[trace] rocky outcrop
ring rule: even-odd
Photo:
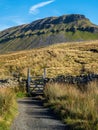
[[[4,53],[16,51],[25,50],[47,46],[51,44],[53,44],[65,42],[76,41],[92,40],[97,40],[98,38],[96,35],[97,32],[98,34],[98,26],[91,23],[89,19],[87,19],[84,15],[76,14],[73,14],[69,15],[65,15],[58,17],[50,17],[38,20],[35,21],[29,24],[25,24],[20,26],[10,28],[0,32],[0,53]],[[85,33],[85,37],[83,36],[84,32],[88,32],[88,33]],[[89,32],[90,36],[88,36],[88,34]],[[76,35],[73,35],[74,34]]]
[[[58,17],[51,17],[43,19],[41,19],[31,23],[31,24],[26,27],[24,31],[26,31],[30,29],[34,31],[35,30],[43,29],[53,27],[53,25],[62,24],[66,24],[79,21],[80,20],[88,20],[87,17],[86,19],[84,15],[74,14],[70,14],[72,15],[65,15]]]
[[[77,30],[81,31],[85,31],[93,33],[98,33],[98,28],[96,27],[80,27],[82,28],[77,28]]]

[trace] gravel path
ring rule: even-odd
[[[62,124],[60,121],[55,118],[48,108],[44,108],[41,101],[35,98],[24,98],[26,99],[22,99],[18,100],[19,110],[19,114],[14,121],[11,127],[11,130],[67,130],[66,125]]]

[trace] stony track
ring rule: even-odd
[[[14,119],[13,123],[11,127],[11,130],[67,130],[67,126],[62,123],[57,118],[56,120],[56,116],[47,108],[44,108],[42,104],[42,101],[36,98],[31,98],[32,97],[28,98],[20,99],[18,101],[18,105],[19,113],[15,120]]]

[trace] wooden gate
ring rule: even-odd
[[[30,69],[28,69],[27,76],[26,86],[26,90],[28,94],[43,94],[43,92],[46,82],[45,83],[46,75],[46,68],[44,68],[43,73],[43,75],[41,76],[30,76]]]

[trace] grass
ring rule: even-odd
[[[13,88],[13,90],[16,96],[16,98],[23,98],[27,96],[25,85],[21,84],[18,86]]]
[[[27,75],[27,68],[30,67],[31,73],[31,75],[42,75],[43,71],[43,68],[46,67],[47,69],[47,76],[50,77],[54,77],[60,75],[80,75],[82,69],[84,65],[85,69],[85,74],[90,72],[94,73],[98,73],[98,53],[90,50],[94,49],[98,51],[98,41],[88,41],[86,42],[79,42],[56,44],[58,45],[52,45],[48,47],[36,49],[32,49],[32,50],[16,52],[8,54],[0,55],[0,77],[2,78],[9,77],[14,75],[18,75],[21,77],[26,77]]]
[[[43,73],[43,68],[46,67],[47,69],[47,77],[55,77],[59,75],[70,75],[74,76],[79,75],[81,74],[83,69],[86,71],[82,72],[86,74],[89,73],[98,73],[98,40],[95,41],[77,42],[57,44],[58,45],[52,45],[48,47],[23,51],[0,55],[0,79],[12,77],[10,76],[18,76],[21,78],[20,79],[27,76],[27,68],[30,67],[31,75],[42,75]],[[98,128],[98,110],[96,109],[98,106],[98,88],[96,84],[97,83],[90,83],[88,91],[84,92],[84,93],[79,90],[75,85],[75,87],[71,85],[66,85],[51,84],[46,87],[45,92],[46,97],[49,101],[48,105],[50,105],[61,117],[65,123],[72,125],[73,128],[82,129],[86,129],[90,130],[94,129],[97,130]],[[14,95],[17,95],[17,97],[24,97],[24,90],[20,90],[20,88],[15,88],[17,89],[13,91],[12,89],[0,89],[0,130],[8,129],[7,127],[8,127],[12,120],[13,114],[15,111],[14,107],[15,101]],[[91,51],[94,50],[96,51]]]
[[[8,130],[13,119],[17,111],[16,98],[14,91],[10,88],[0,88],[0,130]]]
[[[7,88],[0,88],[0,130],[10,130],[10,126],[14,118],[17,114],[18,113],[17,110],[17,101],[16,103],[17,98],[22,98],[27,96],[25,90],[26,89],[22,86],[18,86],[20,87],[16,87],[12,88],[13,87]]]
[[[64,122],[70,126],[70,129],[81,130],[98,130],[98,84],[96,82],[92,82],[88,84],[87,88],[84,92],[80,90],[77,86],[66,84],[68,85],[60,84],[56,84],[58,83],[52,84],[47,84],[47,85],[44,92],[47,100],[46,106],[50,106],[54,111],[54,112],[58,114],[63,121]]]

